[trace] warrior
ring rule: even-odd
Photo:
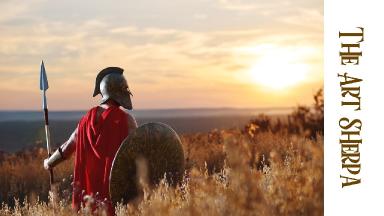
[[[90,197],[94,202],[91,207],[94,209],[100,205],[106,206],[109,215],[114,215],[114,208],[110,200],[109,193],[109,179],[112,163],[116,153],[122,142],[129,134],[137,128],[137,124],[135,118],[126,110],[132,110],[131,94],[126,80],[123,75],[123,69],[118,67],[108,67],[99,72],[96,78],[95,87],[93,97],[101,94],[102,97],[100,105],[94,107],[87,112],[79,122],[76,128],[68,140],[64,143],[48,158],[44,160],[44,169],[51,169],[75,153],[74,164],[74,175],[72,201],[72,206],[74,210],[78,211],[82,205],[85,205],[85,198]]]

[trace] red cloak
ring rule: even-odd
[[[98,118],[97,113],[98,107],[92,108],[80,121],[78,125],[74,171],[73,198],[72,206],[75,210],[79,210],[81,204],[85,204],[84,195],[89,195],[94,199],[93,209],[99,204],[107,205],[109,215],[114,215],[114,209],[109,197],[109,179],[112,163],[115,155],[121,143],[128,135],[127,114],[116,105],[113,105],[106,109]]]

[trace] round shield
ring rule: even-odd
[[[144,158],[146,162],[147,177],[148,183],[155,186],[165,175],[169,184],[174,185],[181,181],[184,173],[184,155],[180,139],[176,132],[172,128],[165,124],[161,123],[146,123],[135,130],[123,141],[113,161],[110,177],[110,196],[113,203],[121,202],[124,203],[128,202],[135,198],[140,192],[137,186],[137,175],[136,164],[138,159]]]

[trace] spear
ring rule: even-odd
[[[45,123],[45,127],[46,141],[48,156],[49,158],[51,155],[51,147],[50,132],[49,127],[48,112],[46,94],[46,90],[49,88],[48,83],[44,62],[42,61],[41,65],[40,78],[40,89],[42,92],[43,107]],[[52,188],[52,185],[54,181],[53,168],[49,169],[50,175],[50,185]]]

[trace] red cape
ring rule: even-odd
[[[79,121],[78,128],[74,172],[73,197],[73,207],[76,211],[80,208],[81,204],[85,204],[83,196],[88,195],[92,196],[95,201],[93,208],[102,203],[108,207],[108,214],[114,214],[114,209],[109,197],[109,179],[112,163],[115,155],[121,143],[128,136],[128,126],[126,113],[117,106],[112,105],[97,118],[98,107],[93,108]]]

